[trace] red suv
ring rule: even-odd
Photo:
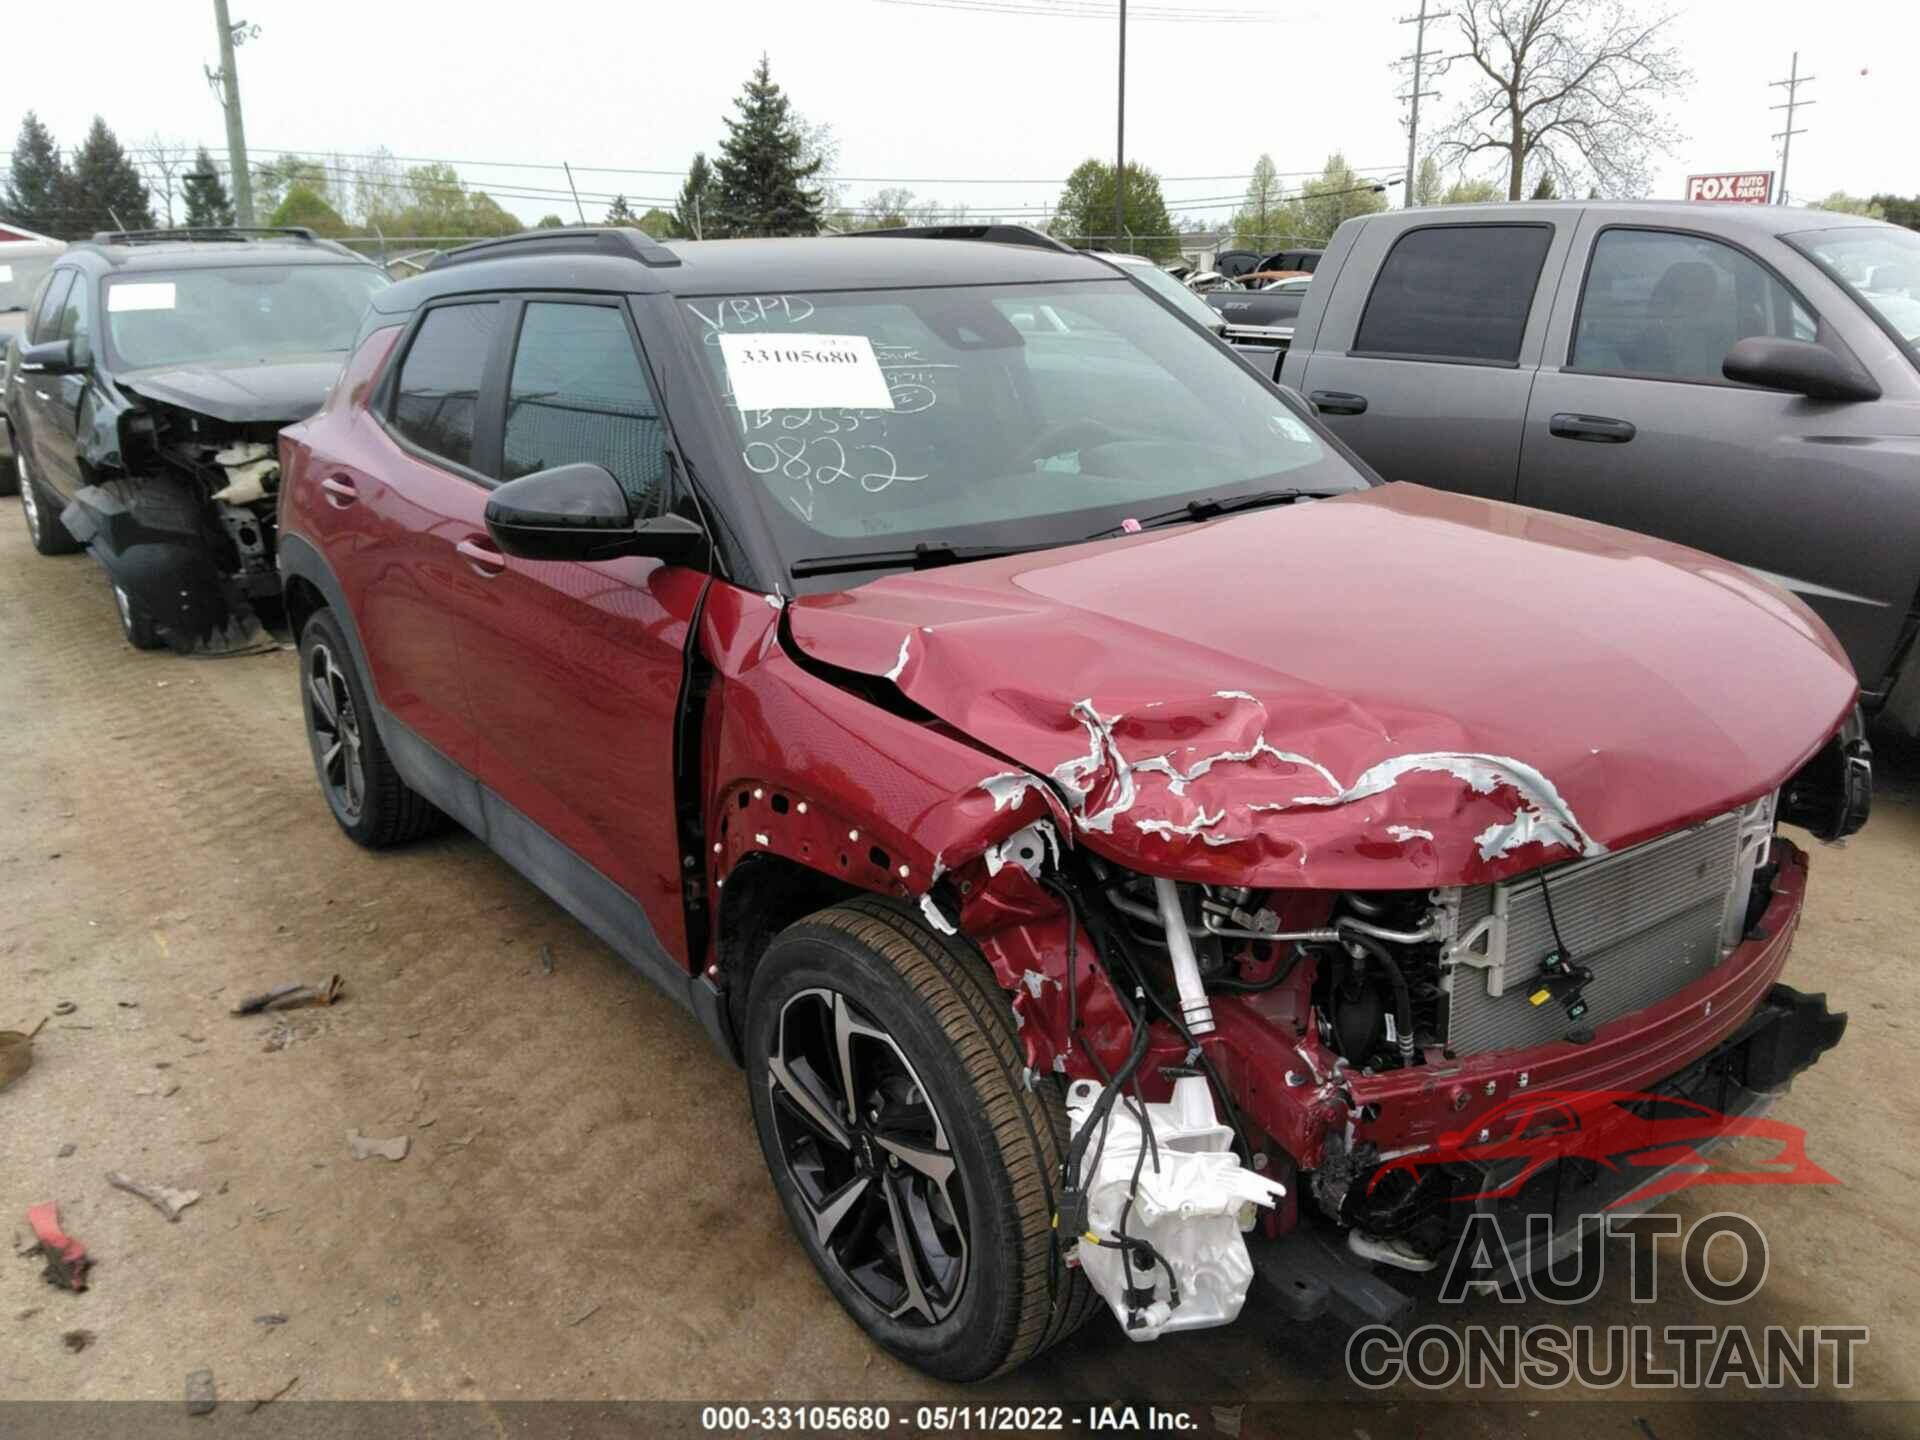
[[[937,1375],[974,1379],[1020,1363],[1074,1329],[1102,1295],[1134,1338],[1233,1318],[1252,1267],[1301,1315],[1395,1316],[1403,1300],[1371,1266],[1431,1266],[1489,1181],[1466,1152],[1369,1184],[1381,1166],[1438,1145],[1526,1089],[1700,1089],[1726,1111],[1757,1103],[1837,1041],[1845,1017],[1776,983],[1799,919],[1807,862],[1776,821],[1837,837],[1865,817],[1867,770],[1852,675],[1831,634],[1803,605],[1730,563],[1593,524],[1375,478],[1289,393],[1099,258],[1033,246],[905,238],[732,241],[664,248],[633,230],[540,232],[465,248],[374,297],[350,361],[321,414],[283,433],[280,552],[317,772],[335,819],[366,847],[406,842],[451,815],[689,1009],[748,1073],[755,1120],[779,1196],[832,1292],[884,1347]],[[1199,1150],[1208,1167],[1181,1201],[1165,1186]],[[1250,1248],[1240,1238],[1251,1200],[1271,1205]]]

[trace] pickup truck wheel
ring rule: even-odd
[[[320,786],[337,822],[351,839],[367,848],[382,848],[413,840],[437,828],[443,816],[400,777],[382,743],[367,692],[336,620],[324,609],[309,617],[301,633],[299,650],[303,711]]]
[[[790,1222],[835,1297],[880,1347],[943,1380],[972,1381],[1014,1368],[1077,1329],[1092,1309],[1093,1293],[1079,1270],[1061,1264],[1052,1229],[1053,1193],[1069,1133],[1062,1100],[1051,1079],[1029,1088],[1011,1009],[982,958],[962,941],[932,931],[914,911],[878,898],[861,898],[824,910],[787,928],[776,938],[753,976],[746,1044],[751,1101],[762,1148]]]
[[[124,636],[134,649],[151,650],[163,648],[165,643],[158,634],[152,619],[141,603],[133,598],[120,583],[110,582]]]
[[[71,553],[80,548],[59,518],[59,506],[34,479],[24,454],[16,450],[14,458],[20,498],[30,538],[37,552],[47,556]]]

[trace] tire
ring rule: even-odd
[[[152,618],[140,601],[131,596],[124,587],[109,577],[109,582],[120,620],[123,634],[129,645],[138,650],[155,650],[168,647],[160,636]]]
[[[359,675],[340,626],[328,609],[310,615],[300,634],[299,652],[303,715],[321,789],[337,822],[350,838],[364,847],[378,849],[409,842],[437,829],[444,819],[439,811],[401,779],[381,741],[364,681]]]
[[[81,547],[62,523],[58,504],[33,476],[23,451],[16,449],[13,462],[18,483],[19,494],[30,538],[37,552],[45,557],[77,552]]]
[[[876,1343],[897,1357],[942,1380],[975,1381],[1015,1368],[1077,1330],[1096,1299],[1080,1270],[1061,1263],[1053,1243],[1053,1195],[1069,1134],[1062,1096],[1050,1078],[1029,1089],[1011,1009],[985,962],[965,942],[932,931],[915,911],[879,898],[858,898],[817,913],[783,930],[755,971],[748,1005],[747,1068],[755,1123],[775,1187],[798,1237],[833,1294]],[[844,1032],[853,1081],[844,1082],[838,1038]],[[848,1088],[857,1114],[849,1125]]]
[[[4,414],[0,414],[0,437],[4,438],[6,446],[5,457],[0,462],[0,498],[16,493],[22,474],[18,464],[19,452],[19,439]]]

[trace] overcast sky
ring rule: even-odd
[[[1050,205],[1067,171],[1089,155],[1112,158],[1117,30],[1112,20],[976,12],[875,0],[708,0],[694,4],[552,0],[481,7],[366,0],[232,0],[232,14],[261,28],[239,53],[244,105],[251,148],[362,152],[383,144],[402,157],[447,158],[529,221],[550,210],[575,218],[560,171],[479,164],[573,165],[593,221],[616,190],[640,208],[677,188],[677,175],[615,174],[592,166],[680,172],[694,150],[715,148],[733,97],[762,50],[801,114],[834,127],[849,204],[890,183],[984,214]],[[1370,174],[1399,175],[1405,156],[1401,81],[1388,63],[1410,47],[1413,27],[1396,24],[1419,0],[1135,0],[1136,8],[1261,11],[1284,17],[1277,25],[1134,21],[1128,51],[1127,154],[1159,171],[1176,214],[1223,217],[1248,170],[1263,150],[1286,172],[1315,171],[1333,148]],[[1777,168],[1778,90],[1797,45],[1803,72],[1816,75],[1791,161],[1793,195],[1920,191],[1920,154],[1912,143],[1920,6],[1915,0],[1697,0],[1679,5],[1673,33],[1698,78],[1674,111],[1689,139],[1656,167],[1655,196],[1677,196],[1689,171]],[[211,0],[113,1],[110,44],[79,40],[80,13],[62,4],[9,4],[0,27],[8,56],[1,127],[31,106],[71,146],[99,112],[126,143],[154,135],[224,151],[223,115],[202,74],[218,58]],[[1458,67],[1427,112],[1442,117],[1466,84]],[[1112,0],[1037,0],[1043,5],[1101,7]],[[35,58],[84,53],[84,64],[38,63]],[[1458,48],[1444,23],[1429,48]]]

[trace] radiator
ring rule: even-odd
[[[1755,868],[1763,861],[1772,830],[1773,796],[1625,851],[1458,892],[1454,938],[1442,951],[1442,987],[1446,997],[1446,1047],[1455,1057],[1523,1048],[1563,1038],[1576,1027],[1594,1028],[1653,1005],[1714,968],[1739,940]],[[1557,997],[1533,1005],[1544,958],[1557,948],[1542,891],[1543,878],[1567,953],[1595,974],[1582,991],[1589,1010],[1575,1022]]]

